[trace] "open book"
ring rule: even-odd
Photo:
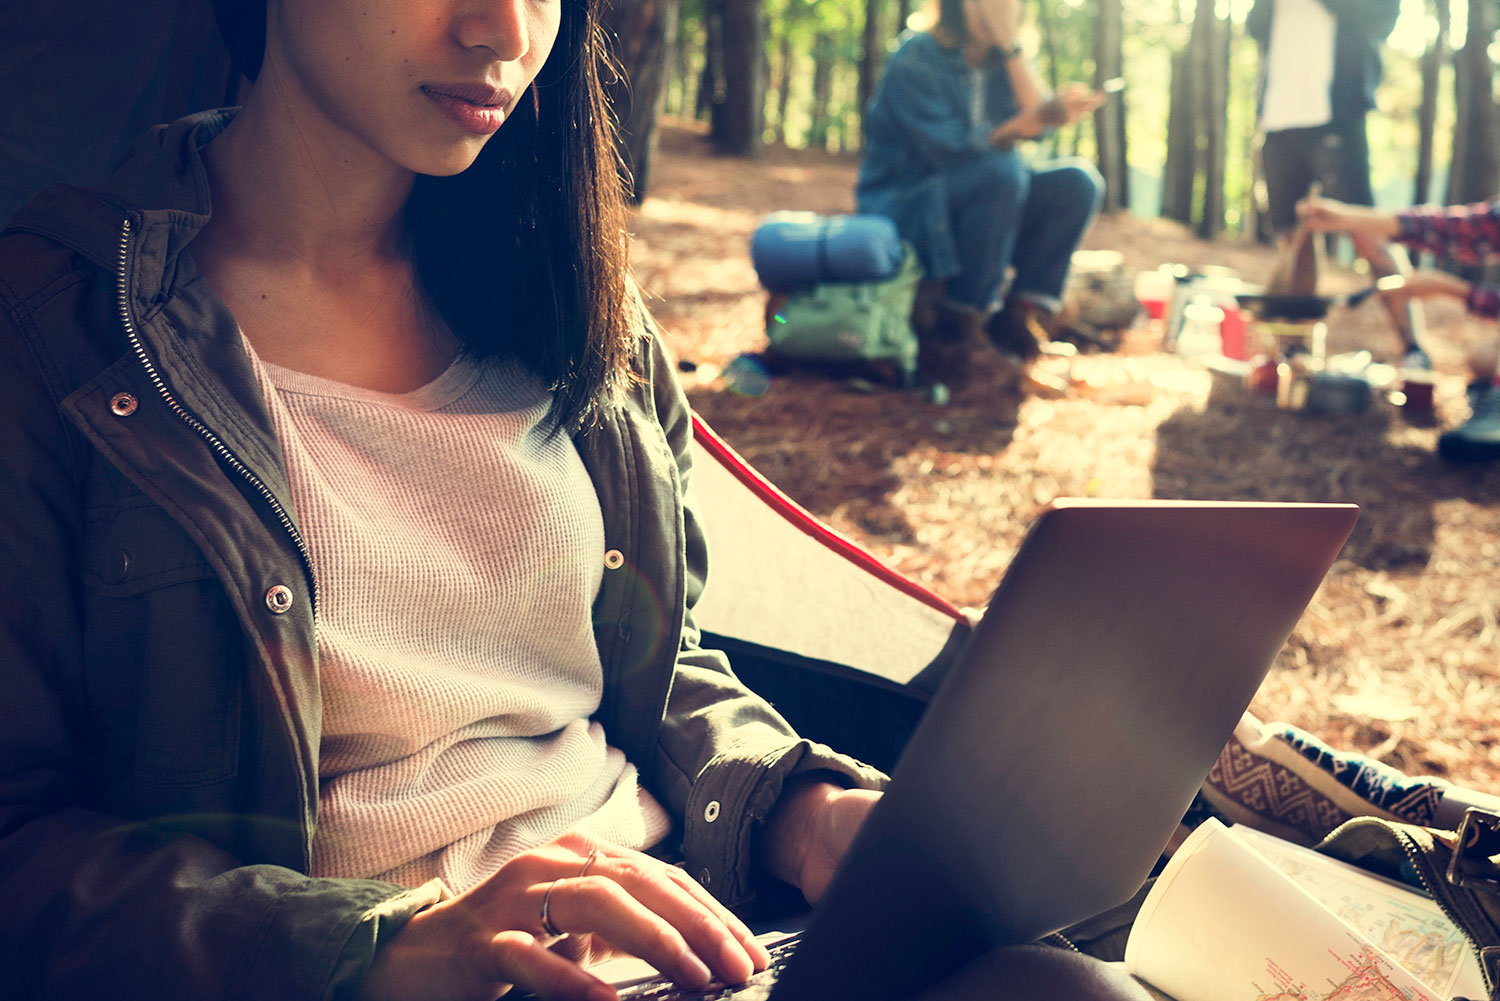
[[[1442,1001],[1454,997],[1488,997],[1475,953],[1464,936],[1431,899],[1402,885],[1254,830],[1208,820],[1177,851],[1146,898],[1127,943],[1125,966],[1136,978],[1176,1001]]]

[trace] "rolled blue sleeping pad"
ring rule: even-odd
[[[751,241],[751,259],[763,287],[772,292],[794,292],[825,283],[852,283],[889,280],[900,271],[904,249],[894,223],[882,215],[862,214],[827,216],[801,211],[782,211],[769,214],[758,224]]]

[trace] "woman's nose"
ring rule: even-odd
[[[530,49],[529,31],[530,27],[527,10],[530,0],[474,0],[461,11],[455,23],[455,35],[460,44],[468,48],[485,48],[491,50],[499,60],[508,62],[520,60]]]

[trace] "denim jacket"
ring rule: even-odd
[[[317,586],[290,502],[284,463],[234,322],[183,252],[210,212],[201,148],[230,118],[216,111],[164,126],[103,190],[51,189],[21,211],[0,240],[0,395],[6,489],[0,497],[0,888],[9,918],[0,934],[0,965],[11,997],[324,999],[349,991],[398,924],[445,893],[439,883],[413,889],[373,880],[307,877],[317,807],[320,694],[315,640]],[[642,311],[635,381],[598,427],[574,439],[598,491],[610,551],[593,618],[606,681],[598,717],[652,792],[678,817],[687,869],[731,906],[752,899],[751,840],[789,774],[824,769],[852,785],[879,785],[879,773],[798,738],[768,705],[741,686],[720,654],[700,649],[690,610],[705,581],[705,543],[683,488],[690,466],[688,409],[654,327]]]
[[[902,236],[913,244],[929,277],[944,278],[957,274],[961,265],[949,229],[949,199],[945,191],[944,170],[982,156],[1018,156],[1013,152],[997,152],[988,138],[995,127],[1018,114],[1018,108],[1004,54],[992,49],[981,67],[969,64],[959,46],[945,47],[930,32],[909,33],[887,62],[866,118],[866,143],[855,189],[859,211],[892,218]]]

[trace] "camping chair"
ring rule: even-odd
[[[943,674],[970,633],[970,619],[962,610],[891,569],[817,519],[753,469],[696,414],[692,485],[709,539],[712,573],[695,613],[706,646],[724,650],[742,681],[769,700],[801,734],[890,771]],[[1345,819],[1359,815],[1455,829],[1468,805],[1500,812],[1500,798],[1424,776],[1410,776],[1361,754],[1335,750],[1306,732],[1284,723],[1263,723],[1247,713],[1210,773],[1189,816],[1211,814],[1305,844],[1316,842]]]
[[[691,486],[710,542],[709,583],[693,613],[706,646],[726,651],[737,676],[775,706],[799,732],[889,771],[942,676],[971,630],[968,617],[962,610],[892,570],[817,519],[755,470],[695,414],[695,452]]]

